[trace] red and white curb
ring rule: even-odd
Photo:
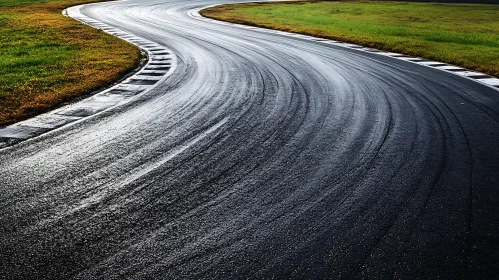
[[[88,17],[81,13],[80,9],[83,5],[68,8],[63,11],[63,14],[74,19],[138,46],[143,52],[147,53],[148,59],[147,63],[138,71],[124,80],[81,101],[59,108],[55,110],[9,126],[0,129],[0,149],[40,135],[99,113],[116,106],[129,102],[134,96],[145,93],[149,89],[153,87],[159,82],[165,80],[174,70],[177,64],[176,56],[168,49],[163,46]]]
[[[477,82],[486,85],[499,91],[499,78],[494,77],[486,74],[441,62],[428,60],[422,58],[414,57],[398,53],[387,52],[350,43],[349,43],[321,38],[311,36],[288,32],[257,27],[221,21],[204,17],[199,14],[200,11],[204,9],[214,7],[220,5],[212,5],[201,8],[191,9],[188,14],[193,18],[203,21],[217,23],[217,24],[237,26],[241,28],[256,30],[263,32],[308,40],[325,44],[343,47],[376,54],[386,56],[429,67],[452,73],[459,76],[476,81]]]

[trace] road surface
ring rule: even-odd
[[[82,9],[83,14],[165,46],[176,54],[178,66],[169,78],[127,104],[0,151],[0,279],[97,279],[330,278],[341,279],[364,278],[491,278],[499,276],[499,90],[445,72],[383,56],[259,31],[201,21],[188,16],[190,10],[223,1],[131,0],[90,5]]]

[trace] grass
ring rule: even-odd
[[[75,97],[87,94],[118,79],[138,65],[141,58],[140,51],[134,46],[62,15],[62,10],[67,7],[83,3],[96,2],[95,0],[0,0],[0,126],[9,124],[48,110]]]
[[[499,77],[499,5],[457,4],[366,1],[307,1],[301,2],[258,3],[226,5],[211,8],[200,11],[203,16],[220,20],[305,34],[320,37],[349,42],[384,50],[403,53],[453,64],[494,75]]]

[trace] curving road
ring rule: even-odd
[[[499,276],[499,90],[445,72],[383,56],[305,40],[194,19],[187,14],[190,10],[222,1],[131,0],[87,5],[83,14],[170,48],[176,54],[178,66],[170,77],[130,103],[0,151],[0,279],[56,278],[60,279],[285,278],[401,278],[488,279]]]

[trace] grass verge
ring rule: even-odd
[[[84,3],[97,2],[96,0],[1,0],[0,5],[0,126],[9,124],[48,110],[77,96],[87,94],[101,87],[108,85],[136,67],[140,62],[141,57],[140,52],[135,46],[66,17],[61,14],[64,8]]]
[[[305,34],[320,37],[354,43],[379,49],[407,54],[453,64],[494,75],[499,77],[499,5],[460,4],[398,2],[364,1],[302,1],[296,2],[257,3],[226,5],[209,8],[201,11],[202,16],[225,21]]]

